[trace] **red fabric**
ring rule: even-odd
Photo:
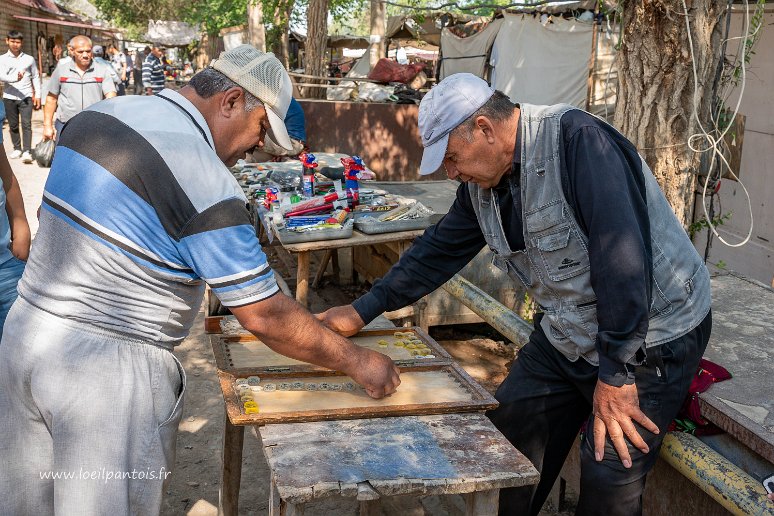
[[[697,435],[710,435],[722,432],[719,428],[704,418],[701,414],[699,400],[699,394],[708,390],[712,384],[730,379],[732,376],[728,370],[721,366],[705,359],[701,359],[698,369],[690,385],[688,395],[676,419],[688,419],[697,425],[693,433]],[[670,430],[674,430],[676,426],[674,422],[670,425]]]
[[[381,58],[368,75],[368,78],[374,80],[385,83],[392,82],[398,82],[406,84],[412,81],[420,71],[423,71],[425,65],[417,64],[402,65],[387,58]]]

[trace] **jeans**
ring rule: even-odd
[[[634,423],[650,451],[645,455],[626,441],[632,460],[632,468],[624,468],[610,440],[606,439],[604,458],[601,462],[595,461],[592,406],[598,368],[580,359],[573,363],[568,360],[548,342],[539,325],[540,315],[535,319],[535,329],[495,395],[501,406],[487,414],[494,424],[540,471],[541,476],[538,486],[503,489],[500,495],[500,515],[537,515],[548,496],[583,423],[587,421],[586,432],[581,441],[581,490],[576,515],[635,516],[642,513],[642,494],[647,474],[655,464],[664,435],[683,403],[710,336],[711,312],[700,324],[686,335],[661,345],[648,348],[645,362],[635,368],[636,383],[641,410],[660,428],[660,434],[653,434]]]
[[[14,150],[20,150],[24,152],[31,150],[32,129],[31,124],[33,105],[32,98],[28,97],[22,100],[16,100],[4,98],[3,102],[8,120],[9,124],[9,130]],[[20,124],[21,126],[21,138],[20,135]]]
[[[0,465],[1,514],[14,515],[97,515],[159,514],[165,482],[175,462],[175,444],[178,425],[182,415],[185,375],[179,361],[168,350],[122,335],[98,329],[85,323],[60,318],[38,309],[20,297],[11,309],[5,334],[0,345]]]
[[[0,265],[0,336],[1,338],[6,318],[10,309],[17,297],[17,285],[24,271],[25,262],[13,257]]]

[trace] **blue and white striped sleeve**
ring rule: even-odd
[[[228,307],[239,307],[263,300],[275,294],[279,291],[273,272],[261,247],[243,201],[238,199],[229,199],[213,206],[199,214],[185,226],[178,241],[179,254],[200,278],[204,279],[224,305]]]

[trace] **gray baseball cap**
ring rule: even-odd
[[[418,124],[424,150],[420,168],[420,175],[427,175],[435,172],[441,167],[448,145],[449,133],[479,109],[491,98],[495,90],[488,85],[486,81],[470,73],[459,73],[447,77],[430,90],[420,102]]]

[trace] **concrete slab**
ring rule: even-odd
[[[733,379],[716,384],[700,396],[701,409],[704,416],[770,462],[774,462],[774,330],[774,290],[763,284],[732,273],[723,273],[712,278],[713,314],[712,335],[704,357],[727,368],[733,375]]]

